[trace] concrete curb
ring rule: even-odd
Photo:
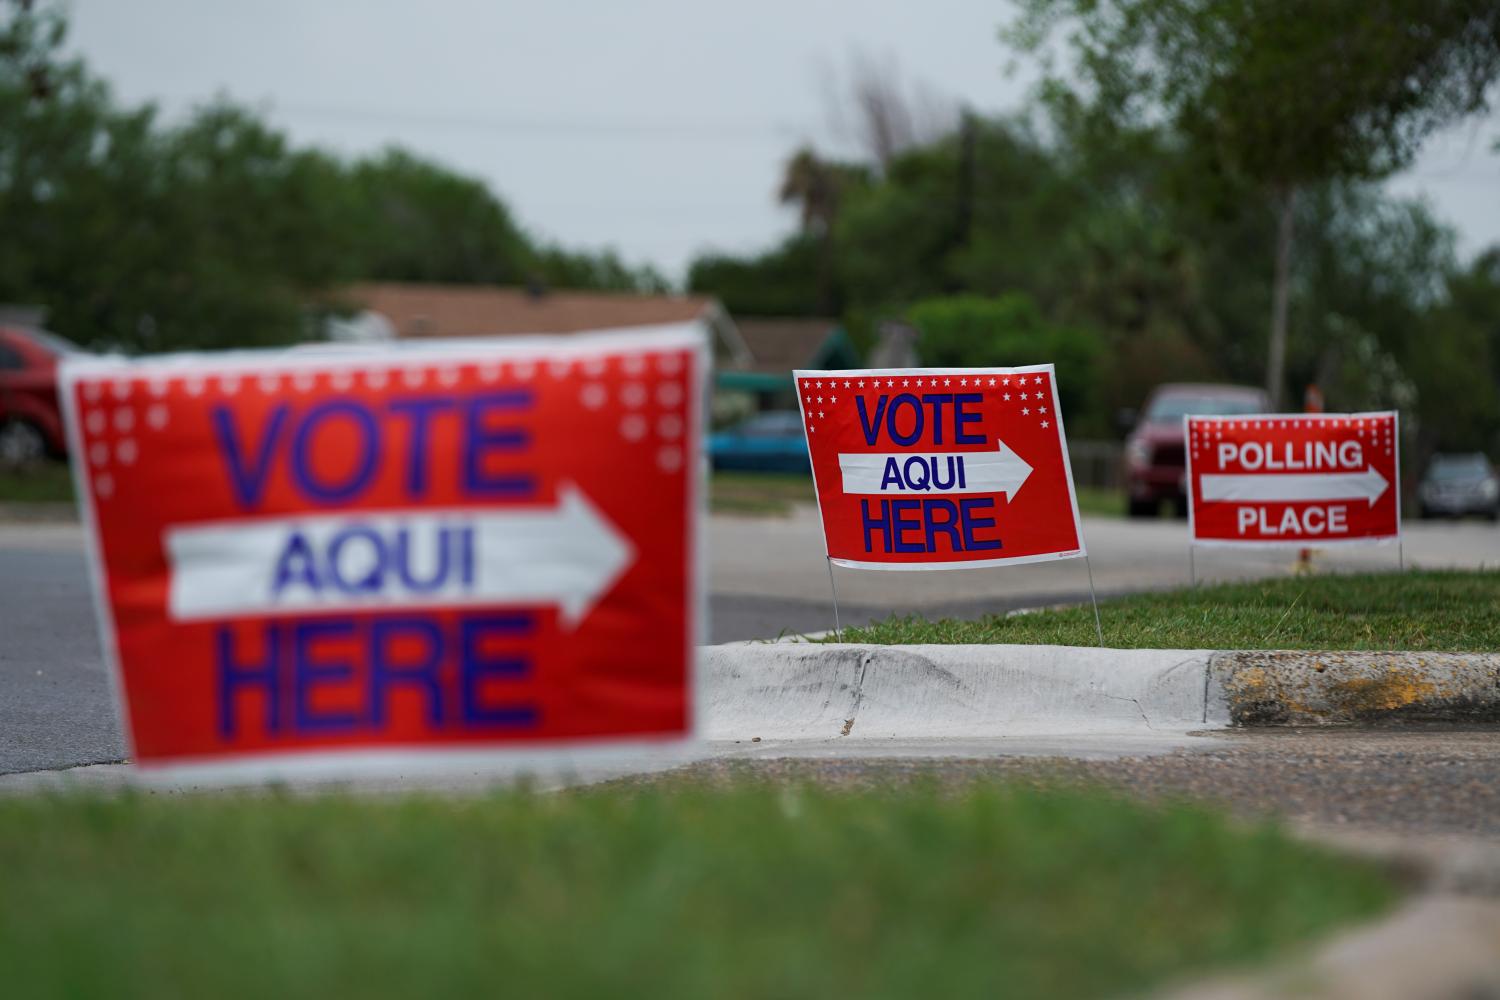
[[[1471,722],[1500,720],[1500,655],[1494,654],[1099,649],[1090,647],[991,645],[872,645],[781,643],[707,647],[701,651],[703,736],[715,740],[780,739],[986,737],[1043,731],[1189,730],[1231,726],[1310,725],[1413,721]]]
[[[710,740],[782,739],[982,737],[1073,728],[1114,731],[1203,728],[1208,651],[1120,650],[1048,646],[768,644],[702,649],[703,735]]]
[[[1241,651],[1213,654],[1209,699],[1223,705],[1230,723],[1237,725],[1306,725],[1412,721],[1483,722],[1500,721],[1500,653],[1464,653]]]

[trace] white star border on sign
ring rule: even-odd
[[[856,407],[859,400],[864,399],[867,415],[873,414],[877,397],[893,389],[902,392],[927,389],[980,391],[990,404],[1006,404],[1018,399],[1029,405],[1002,408],[1013,419],[1034,419],[1043,430],[1054,427],[1054,409],[1046,404],[1050,380],[1040,373],[990,374],[981,372],[977,375],[879,377],[841,380],[833,378],[801,379],[796,386],[808,434],[816,433],[818,424],[836,416],[842,407]],[[826,384],[830,388],[844,387],[852,390],[841,396],[816,392]],[[1027,390],[1019,393],[1000,391],[1014,381]]]

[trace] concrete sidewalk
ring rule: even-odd
[[[737,757],[983,757],[1012,755],[1143,756],[1191,747],[1198,733],[1238,726],[1323,725],[1393,721],[1471,723],[1500,718],[1500,654],[1229,652],[1045,646],[867,645],[788,643],[706,647],[700,651],[699,743],[507,757],[479,751],[464,757],[394,749],[379,759],[282,759],[275,763],[273,778],[311,788],[346,779],[363,789],[452,791],[536,774],[546,782],[566,784],[655,772],[703,760]],[[21,790],[97,781],[115,785],[135,779],[134,768],[98,767],[0,777],[0,790]],[[241,779],[214,770],[169,774],[166,786],[186,791],[265,780],[266,767]]]

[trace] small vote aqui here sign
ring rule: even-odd
[[[794,372],[809,447],[828,554],[835,564],[857,568],[906,570],[964,568],[1075,557],[1084,555],[1054,367],[1042,365],[1002,369],[907,369]]]

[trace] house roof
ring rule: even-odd
[[[789,375],[792,370],[812,366],[828,338],[839,328],[835,320],[816,318],[740,318],[735,324],[753,359],[749,370],[771,374]]]
[[[718,303],[711,297],[563,290],[534,294],[524,288],[464,285],[400,283],[362,283],[343,290],[339,299],[357,308],[381,314],[390,322],[398,338],[439,338],[540,333],[568,333],[601,329],[711,319]]]

